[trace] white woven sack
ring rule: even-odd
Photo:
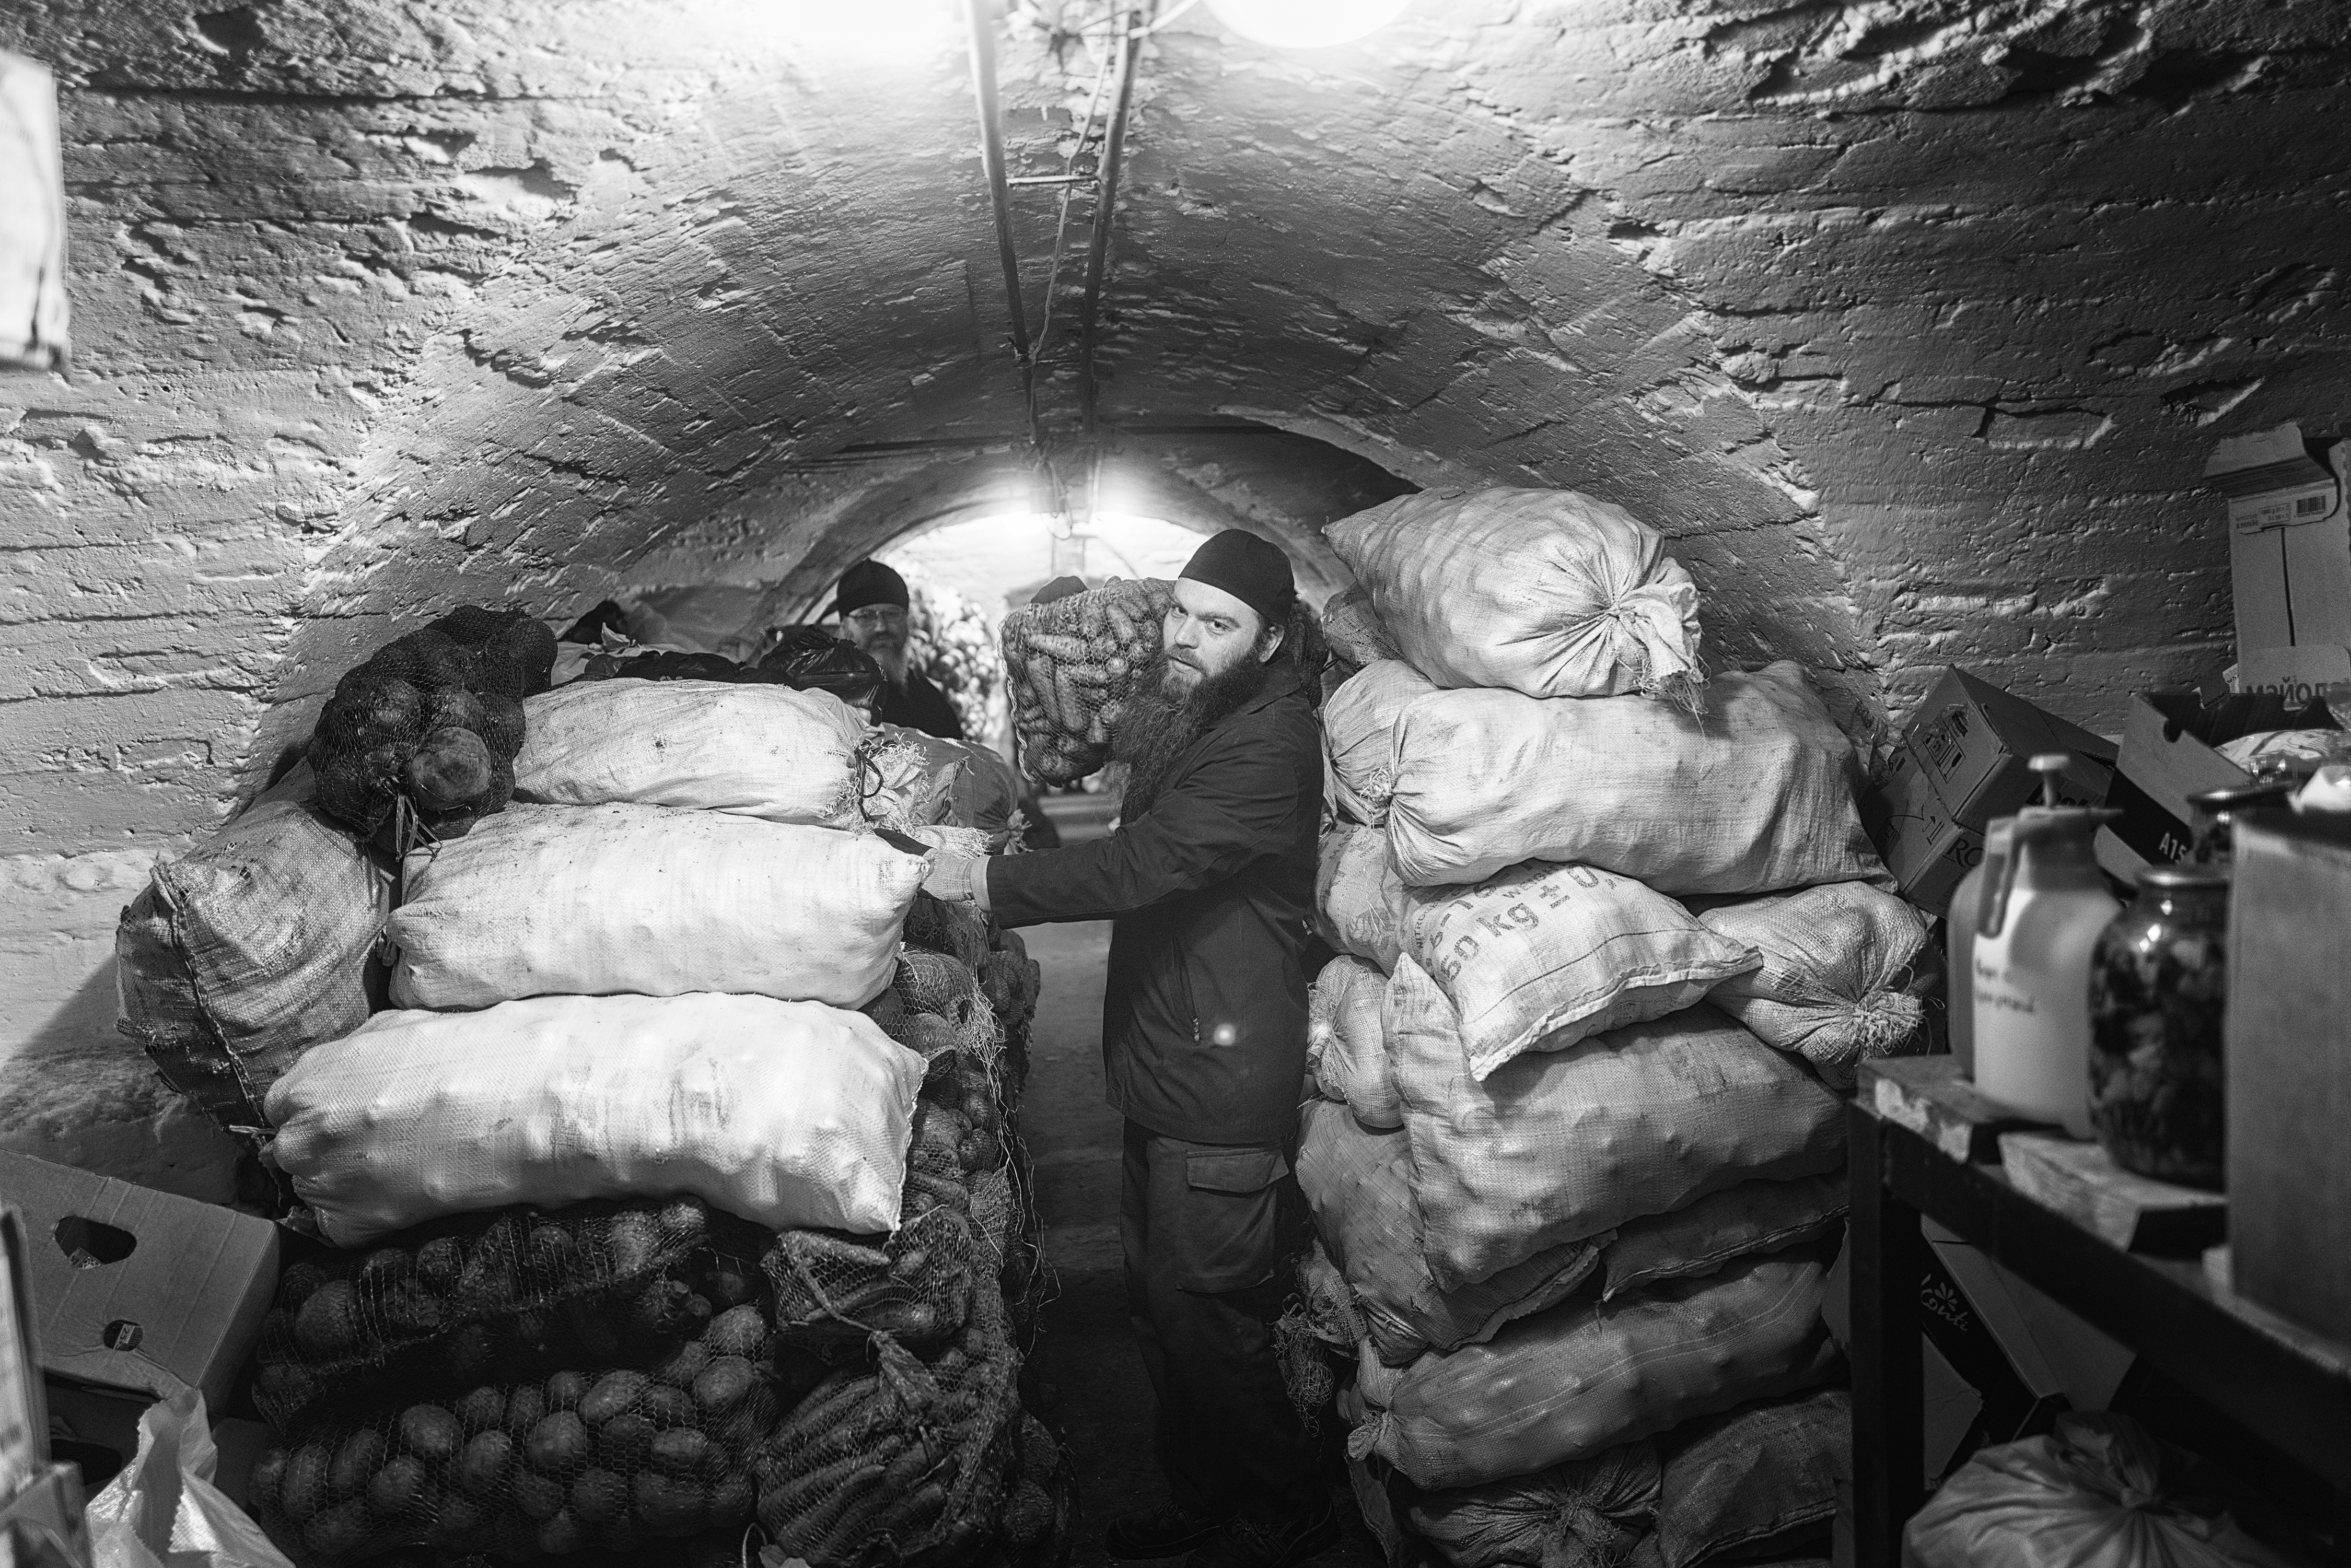
[[[1370,594],[1378,621],[1411,664],[1441,686],[1504,688],[1539,698],[1643,693],[1687,700],[1700,688],[1698,594],[1686,570],[1665,554],[1663,538],[1620,507],[1570,490],[1440,489],[1398,498],[1330,525],[1324,537]]]
[[[591,807],[516,806],[485,820],[466,836],[412,853],[406,866],[406,902],[391,915],[390,932],[401,953],[392,978],[392,1000],[402,1008],[479,1008],[526,996],[742,992],[859,1008],[889,983],[904,918],[925,875],[925,859],[896,851],[878,838],[713,812],[617,804]]]
[[[1395,718],[1411,704],[1438,689],[1407,664],[1386,659],[1367,666],[1340,685],[1325,700],[1322,711],[1323,733],[1332,772],[1334,805],[1351,821],[1374,826],[1385,822],[1394,757],[1393,733]]]
[[[543,997],[468,1013],[381,1012],[346,1039],[313,1049],[271,1089],[266,1108],[278,1131],[271,1150],[333,1243],[345,1248],[440,1216],[526,1203],[556,1206],[593,1198],[690,1193],[766,1228],[825,1228],[869,1234],[895,1228],[922,1061],[860,1013],[760,997],[704,994],[676,997]]]
[[[1316,1083],[1327,1099],[1348,1106],[1358,1120],[1374,1128],[1399,1128],[1403,1124],[1403,1111],[1386,1058],[1382,1019],[1386,977],[1374,966],[1356,956],[1342,955],[1323,967],[1310,991],[1309,1056]]]
[[[1760,961],[1755,952],[1707,928],[1675,901],[1624,876],[1585,866],[1527,862],[1472,888],[1416,889],[1406,893],[1403,910],[1404,948],[1447,996],[1473,1077],[1481,1080],[1526,1050],[1557,1051],[1607,1030],[1680,1012]]]
[[[1854,804],[1859,768],[1851,747],[1798,665],[1783,660],[1756,673],[1715,677],[1702,716],[1638,698],[1540,701],[1502,691],[1444,692],[1412,704],[1398,718],[1388,828],[1399,875],[1406,885],[1472,883],[1526,859],[1584,863],[1616,872],[1668,894],[1748,894],[1886,876]]]
[[[1835,1369],[1839,1354],[1820,1316],[1827,1270],[1819,1257],[1794,1252],[1746,1261],[1712,1279],[1673,1282],[1603,1303],[1576,1300],[1510,1324],[1488,1343],[1420,1360],[1397,1380],[1384,1407],[1349,1437],[1351,1456],[1378,1454],[1424,1490],[1460,1488],[1533,1472],[1677,1427],[1688,1419],[1815,1385]]]
[[[536,695],[525,703],[526,736],[515,763],[517,800],[580,805],[628,802],[733,812],[779,822],[841,826],[856,822],[856,752],[864,733],[860,715],[830,693],[768,685],[618,679],[578,683]]]
[[[1709,1195],[1671,1213],[1636,1219],[1621,1228],[1601,1253],[1604,1300],[1671,1279],[1701,1277],[1717,1272],[1735,1259],[1777,1251],[1842,1230],[1848,1207],[1849,1183],[1840,1171],[1783,1181],[1754,1180]]]
[[[1505,1323],[1564,1300],[1595,1272],[1605,1237],[1551,1249],[1488,1280],[1450,1292],[1438,1289],[1425,1260],[1421,1217],[1412,1191],[1408,1139],[1402,1132],[1368,1130],[1341,1106],[1315,1101],[1301,1109],[1297,1178],[1313,1214],[1316,1228],[1354,1295],[1378,1360],[1402,1367],[1427,1350],[1447,1351],[1489,1339]]]
[[[1365,958],[1384,971],[1392,969],[1401,949],[1404,891],[1395,873],[1386,833],[1379,829],[1342,822],[1326,831],[1321,839],[1316,900],[1319,931],[1334,950]]]
[[[1834,1087],[1850,1089],[1858,1061],[1924,1049],[1924,1005],[1911,988],[1921,981],[1922,958],[1929,961],[1927,922],[1907,902],[1863,883],[1836,883],[1786,894],[1718,905],[1697,916],[1711,930],[1759,951],[1761,966],[1719,987],[1711,1000],[1770,1045],[1804,1055]]]
[[[1597,1036],[1562,1052],[1521,1055],[1481,1082],[1470,1074],[1449,1004],[1434,982],[1407,956],[1391,977],[1387,1014],[1389,1054],[1405,1107],[1428,1265],[1443,1289],[1484,1280],[1552,1247],[1597,1236],[1638,1217],[1672,1211],[1708,1193],[1756,1177],[1789,1178],[1840,1167],[1844,1156],[1843,1103],[1804,1071],[1708,1007]]]

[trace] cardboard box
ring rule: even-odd
[[[1903,894],[1931,913],[1941,914],[1959,879],[1981,859],[1983,831],[1991,821],[2038,799],[2039,780],[2027,765],[2034,754],[2064,750],[2074,761],[2059,780],[2059,796],[2067,804],[2095,806],[2104,804],[2117,749],[2101,737],[1958,668],[1949,668],[1913,716],[1882,779],[1864,805],[1864,818]]]
[[[2250,814],[2239,822],[2234,855],[2225,1049],[2231,1260],[2235,1291],[2306,1329],[2338,1343],[2351,1342],[2351,1142],[2343,1133],[2351,1121],[2351,968],[2344,961],[2345,933],[2351,930],[2351,822],[2273,810]]]
[[[2344,450],[2339,443],[2306,437],[2299,424],[2288,423],[2275,429],[2221,441],[2207,462],[2206,482],[2228,498],[2237,645],[2241,653],[2317,644],[2351,645],[2351,518],[2334,457]]]
[[[2106,802],[2121,815],[2098,835],[2098,859],[2110,873],[2126,878],[2144,865],[2177,862],[2190,852],[2201,823],[2189,800],[2194,793],[2251,783],[2251,775],[2220,755],[2216,747],[2242,736],[2267,730],[2331,727],[2322,706],[2316,713],[2293,706],[2276,692],[2248,692],[2209,704],[2189,691],[2140,693],[2133,697],[2126,715],[2119,762]]]
[[[2269,693],[2282,697],[2290,708],[2300,708],[2323,698],[2325,687],[2351,680],[2351,648],[2337,644],[2311,643],[2289,647],[2255,649],[2242,653],[2230,673],[2230,690],[2241,693]]]
[[[37,1341],[43,1371],[52,1381],[127,1396],[135,1406],[193,1385],[215,1413],[225,1412],[273,1296],[278,1273],[279,1231],[258,1218],[12,1154],[0,1153],[0,1198],[18,1208],[26,1223]]]

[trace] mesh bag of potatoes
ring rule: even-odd
[[[771,1332],[757,1309],[747,1304],[713,1318],[703,1333],[650,1369],[565,1370],[542,1379],[487,1381],[455,1396],[383,1406],[367,1415],[315,1422],[264,1450],[248,1482],[250,1508],[273,1538],[302,1568],[325,1568],[422,1546],[444,1560],[485,1552],[510,1559],[597,1551],[620,1554],[749,1522],[758,1492],[748,1465],[781,1416]]]
[[[263,1414],[280,1429],[294,1427],[317,1408],[348,1407],[353,1398],[447,1383],[550,1373],[567,1366],[647,1364],[700,1335],[717,1315],[744,1305],[765,1311],[766,1284],[754,1265],[764,1234],[711,1211],[696,1197],[598,1203],[546,1210],[524,1207],[459,1217],[395,1236],[365,1251],[326,1252],[287,1269],[260,1336],[254,1396]]]

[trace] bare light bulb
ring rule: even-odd
[[[1278,47],[1308,48],[1335,46],[1359,39],[1396,19],[1406,7],[1410,0],[1206,0],[1209,10],[1225,25],[1247,38]]]

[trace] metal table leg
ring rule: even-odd
[[[1854,1400],[1854,1461],[1855,1568],[1899,1568],[1903,1526],[1925,1500],[1920,1288],[1926,1265],[1918,1210],[1896,1197],[1885,1184],[1881,1123],[1856,1106],[1848,1109],[1851,1247],[1851,1351]]]

